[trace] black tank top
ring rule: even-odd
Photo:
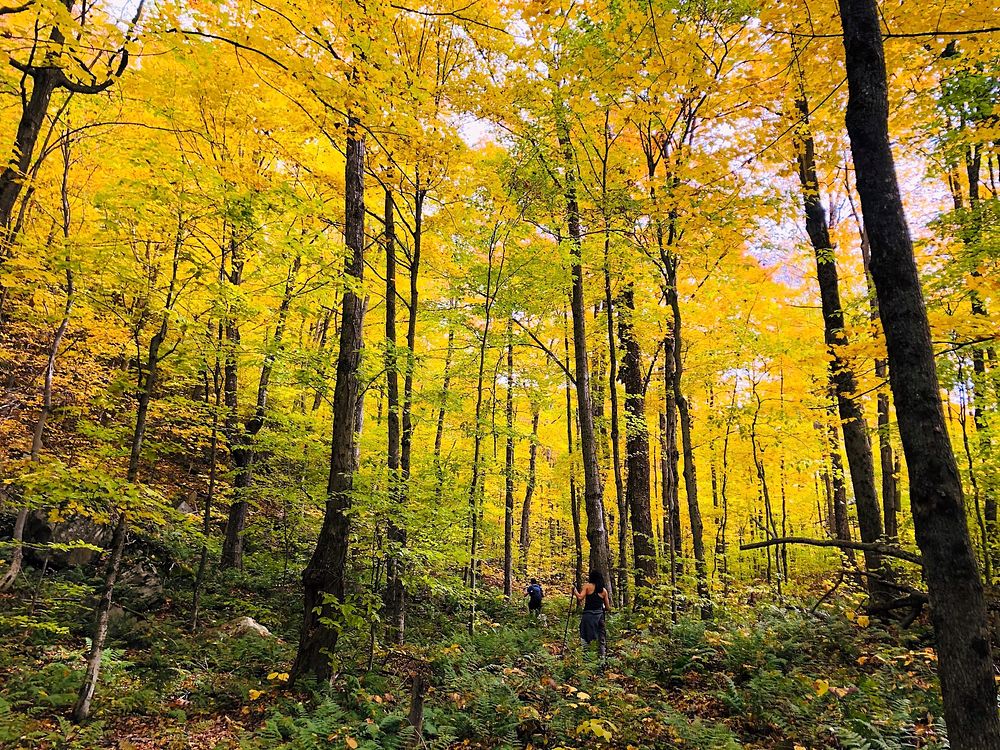
[[[584,610],[603,610],[604,604],[601,595],[602,590],[604,589],[598,590],[595,585],[595,592],[586,594],[585,601]]]

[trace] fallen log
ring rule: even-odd
[[[899,559],[918,565],[922,565],[922,558],[917,554],[898,547],[877,542],[860,542],[832,539],[816,539],[805,537],[781,537],[757,542],[749,543],[740,545],[740,550],[745,551],[778,545],[793,544],[877,552],[882,555]]]

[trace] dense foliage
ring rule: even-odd
[[[856,172],[842,118],[849,92],[836,3],[675,0],[594,2],[272,3],[116,3],[35,0],[0,10],[2,142],[8,150],[0,187],[0,742],[13,747],[450,747],[948,747],[908,477]],[[908,1],[881,6],[893,145],[927,310],[947,428],[965,492],[964,520],[990,604],[1000,561],[1000,379],[996,348],[1000,294],[1000,61],[991,2]],[[580,653],[563,599],[593,566],[607,573],[616,605],[606,666]],[[520,596],[530,576],[547,587],[546,622],[524,620]],[[322,558],[330,549],[344,556],[334,571]],[[343,350],[355,326],[362,345]]]

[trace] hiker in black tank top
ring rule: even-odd
[[[606,635],[605,612],[612,607],[603,576],[599,570],[592,570],[588,577],[588,581],[583,587],[582,591],[577,591],[574,586],[573,593],[579,603],[584,605],[580,626],[580,635],[585,647],[589,646],[593,641],[598,640],[600,659],[604,659],[606,655]]]

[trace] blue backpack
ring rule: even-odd
[[[531,584],[526,590],[532,603],[540,603],[543,596],[543,592],[542,587],[538,584]]]

